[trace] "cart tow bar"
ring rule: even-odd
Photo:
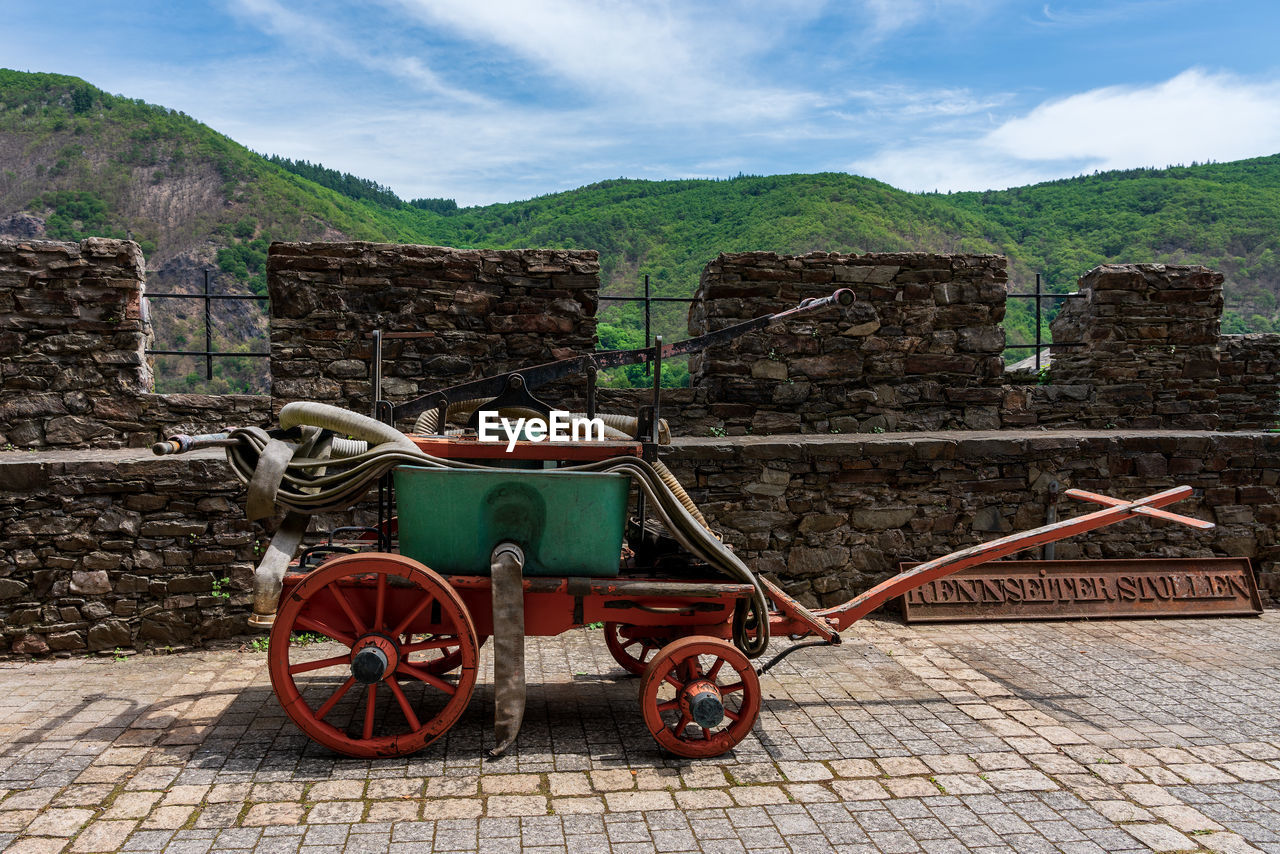
[[[524,591],[522,572],[526,557],[518,545],[504,541],[496,546],[491,554],[491,587],[493,619],[495,712],[494,729],[496,746],[488,752],[491,759],[503,755],[515,741],[521,728],[526,702]]]

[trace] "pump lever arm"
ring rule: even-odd
[[[415,417],[424,411],[460,401],[496,397],[508,387],[509,379],[517,373],[522,377],[525,389],[530,391],[555,380],[586,373],[591,366],[599,370],[654,361],[659,357],[658,346],[637,349],[602,351],[525,368],[452,386],[399,404],[393,408],[393,423],[403,418]],[[660,357],[664,359],[700,351],[708,347],[726,343],[752,331],[795,316],[835,305],[846,307],[853,304],[856,295],[850,289],[840,288],[827,297],[803,300],[799,305],[776,314],[766,315],[676,343],[661,346]]]

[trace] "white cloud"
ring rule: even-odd
[[[487,99],[465,89],[449,85],[418,56],[406,56],[389,53],[374,44],[360,43],[339,35],[315,16],[301,14],[285,7],[275,0],[231,0],[231,8],[264,31],[306,47],[310,53],[323,52],[360,65],[371,70],[385,72],[412,84],[422,91],[442,96],[453,101],[479,106],[489,103]]]
[[[959,18],[969,18],[996,4],[997,0],[861,0],[861,9],[869,19],[870,29],[866,36],[874,40],[879,40],[924,21],[938,20],[953,23]]]
[[[743,0],[706,6],[668,2],[632,4],[586,0],[378,0],[404,12],[425,29],[448,31],[499,56],[519,58],[533,74],[541,75],[562,88],[560,99],[641,116],[652,122],[703,122],[730,119],[785,118],[823,101],[817,93],[764,84],[755,79],[754,60],[763,52],[785,42],[789,30],[821,11],[821,0],[799,0],[769,4]]]
[[[1193,68],[1161,84],[1147,88],[1107,87],[1043,104],[1024,117],[1009,121],[986,137],[996,149],[1018,158],[1040,160],[1083,159],[1102,169],[1213,159],[1231,160],[1280,151],[1280,82],[1251,83],[1228,75],[1211,75]]]
[[[916,143],[882,151],[851,164],[852,170],[910,190],[973,190],[1003,188],[1074,173],[1214,160],[1223,161],[1266,155],[1280,151],[1280,80],[1257,81],[1191,69],[1167,81],[1148,87],[1105,87],[1045,103],[986,132],[972,131],[970,137]]]

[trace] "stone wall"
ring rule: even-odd
[[[1079,426],[1213,429],[1219,425],[1219,347],[1223,276],[1201,266],[1140,264],[1099,266],[1080,279],[1079,290],[1083,298],[1066,301],[1052,325],[1054,341],[1084,343],[1083,347],[1054,349],[1051,372],[1054,384],[1091,386],[1090,393],[1072,419]]]
[[[1223,335],[1221,341],[1221,357],[1218,391],[1220,420],[1220,430],[1263,430],[1280,426],[1280,334],[1265,334]]]
[[[138,424],[138,396],[151,390],[151,378],[144,356],[145,330],[140,307],[145,262],[138,246],[134,242],[93,238],[76,243],[0,238],[0,444],[28,448],[84,446],[91,443],[114,447],[126,443],[129,426]]]
[[[1280,598],[1276,531],[1280,516],[1280,434],[1180,432],[956,432],[932,433],[683,439],[661,452],[719,532],[750,565],[774,578],[802,601],[827,605],[846,600],[892,574],[900,561],[925,560],[1008,532],[1044,524],[1049,482],[1134,498],[1179,483],[1197,488],[1196,498],[1175,509],[1220,524],[1208,534],[1172,524],[1134,520],[1057,545],[1058,558],[1227,555],[1252,557],[1263,588]],[[265,531],[243,520],[243,492],[217,450],[158,460],[141,451],[0,452],[0,650],[29,653],[182,645],[245,631],[251,573]],[[1063,518],[1086,510],[1064,500]]]
[[[141,397],[138,430],[128,435],[127,447],[143,447],[162,437],[176,433],[190,434],[216,432],[228,427],[251,426],[275,427],[272,412],[272,398],[267,395],[235,394],[221,395],[196,394],[148,394]]]
[[[371,410],[370,386],[371,334],[376,327],[392,335],[407,333],[417,337],[389,338],[384,343],[383,397],[397,403],[459,382],[594,350],[599,267],[597,252],[545,250],[477,251],[370,243],[274,243],[268,257],[268,282],[271,299],[271,374],[275,406],[294,400],[319,400],[367,413]]]
[[[1218,528],[1208,533],[1166,522],[1130,521],[1057,544],[1057,558],[1124,558],[1172,556],[1243,556],[1252,558],[1262,587],[1280,599],[1276,526],[1280,519],[1280,435],[1122,431],[1086,433],[1067,431],[974,433],[957,431],[892,435],[755,437],[685,440],[662,455],[713,524],[748,564],[776,579],[803,602],[827,606],[844,601],[895,573],[899,562],[927,560],[1008,533],[1045,524],[1049,482],[1122,497],[1138,497],[1180,484],[1196,488],[1195,499],[1177,504],[1175,511],[1218,522]],[[1059,518],[1075,516],[1090,509],[1064,498]]]
[[[1004,314],[1006,273],[1004,257],[913,253],[860,255],[827,253],[787,256],[759,252],[721,255],[705,267],[688,327],[694,336],[796,306],[801,299],[828,295],[839,286],[854,289],[858,302],[846,312],[835,310],[800,317],[690,358],[692,383],[707,390],[711,410],[729,434],[823,433],[998,427],[1004,338],[998,325]]]
[[[50,451],[38,454],[0,453],[0,626],[6,649],[27,653],[109,650],[119,647],[181,645],[245,632],[249,584],[257,553],[257,533],[243,517],[243,493],[219,452],[205,451],[178,458],[156,459],[147,451]]]

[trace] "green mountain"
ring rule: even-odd
[[[1276,300],[1280,276],[1280,156],[1221,164],[1106,173],[1002,191],[914,195],[862,177],[838,173],[656,182],[619,179],[519,202],[460,209],[449,199],[402,200],[388,187],[316,164],[256,154],[180,112],[106,93],[74,77],[0,70],[0,232],[74,239],[90,234],[134,237],[147,252],[150,291],[198,291],[206,268],[215,269],[215,287],[263,293],[265,250],[271,240],[346,238],[493,248],[532,246],[599,249],[606,295],[635,295],[648,274],[655,296],[689,296],[705,263],[721,251],[888,251],[999,252],[1009,256],[1013,291],[1027,291],[1038,272],[1051,290],[1070,290],[1079,274],[1104,261],[1202,262],[1227,274],[1227,331],[1280,329]],[[153,302],[158,348],[203,347],[203,312],[194,301]],[[223,303],[214,322],[216,349],[263,349],[264,321],[255,303]],[[612,346],[639,344],[640,309],[633,304],[606,304],[601,332]],[[205,388],[195,359],[158,357],[162,391]],[[261,389],[262,363],[245,358],[222,363],[213,390]],[[1026,342],[1033,333],[1029,304],[1011,300],[1006,329],[1011,342]],[[655,332],[683,338],[684,306],[669,304],[655,308]]]

